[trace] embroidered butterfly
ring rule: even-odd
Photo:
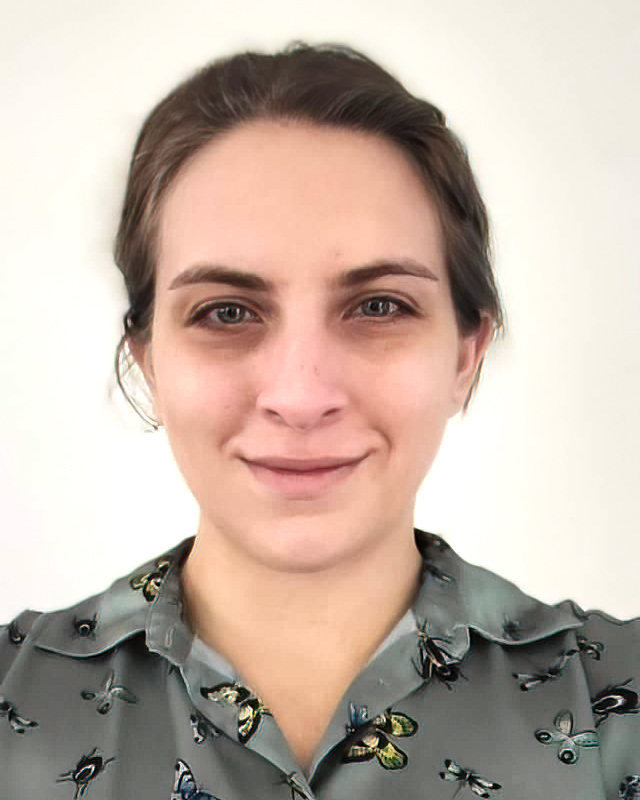
[[[569,765],[577,763],[579,759],[579,747],[599,747],[598,734],[593,730],[588,730],[573,734],[574,718],[570,711],[566,710],[559,713],[554,720],[555,731],[541,729],[535,732],[535,737],[542,745],[558,745],[557,758],[563,763]]]
[[[459,782],[459,786],[456,795],[464,788],[470,788],[473,793],[482,798],[491,798],[491,792],[501,790],[502,784],[487,780],[475,772],[461,767],[455,762],[450,759],[445,759],[445,770],[439,773],[440,778],[445,781],[455,781]]]
[[[629,775],[624,778],[619,787],[618,797],[622,800],[638,800],[640,797],[640,775]]]
[[[426,681],[430,681],[434,676],[449,688],[453,688],[451,684],[458,680],[461,676],[461,660],[454,657],[448,653],[444,646],[448,643],[442,639],[430,637],[427,633],[428,622],[424,621],[418,628],[418,650],[417,661],[413,659],[413,664],[421,677]]]
[[[6,717],[13,731],[18,734],[22,735],[29,730],[39,727],[39,723],[28,719],[19,715],[15,706],[3,696],[0,696],[0,718]]]
[[[82,698],[89,701],[95,701],[97,704],[97,712],[103,716],[110,712],[116,699],[119,699],[130,704],[136,704],[137,698],[126,687],[115,684],[115,674],[112,669],[107,676],[99,691],[95,692],[87,690],[81,692]]]
[[[169,800],[220,800],[208,792],[198,789],[192,770],[184,760],[178,759],[175,766],[175,776],[173,790]]]
[[[605,647],[603,643],[598,641],[590,641],[583,636],[577,635],[577,641],[578,647],[581,652],[595,660],[601,660],[601,655],[605,652]]]
[[[528,691],[533,688],[558,679],[563,673],[574,656],[580,651],[576,648],[572,648],[564,653],[558,661],[545,670],[531,674],[527,673],[512,673],[513,677],[518,680],[522,691]]]
[[[212,687],[201,687],[200,692],[203,697],[213,702],[223,703],[228,706],[234,706],[238,708],[238,738],[241,743],[246,743],[255,733],[263,717],[271,714],[267,707],[247,688],[235,682],[225,682]]]
[[[76,784],[74,800],[83,797],[86,792],[90,782],[98,778],[109,763],[115,761],[114,757],[105,760],[99,752],[98,748],[94,748],[88,755],[84,755],[78,762],[75,768],[60,776],[56,782],[63,782],[68,781]]]
[[[605,688],[592,699],[592,708],[593,712],[597,717],[596,724],[596,728],[606,721],[612,714],[616,715],[635,714],[640,714],[639,697],[637,692],[629,688],[625,688],[631,683],[632,679],[629,679],[621,684]]]
[[[156,565],[153,571],[134,576],[130,580],[130,586],[135,591],[141,590],[144,597],[147,602],[153,602],[167,573],[171,563],[170,559],[161,559]]]
[[[404,768],[408,762],[408,756],[392,742],[390,737],[409,737],[415,735],[418,729],[418,723],[403,713],[394,712],[389,708],[385,713],[378,716],[370,722],[367,721],[368,713],[366,707],[358,708],[350,703],[349,720],[347,727],[347,732],[352,735],[359,731],[363,732],[349,748],[342,758],[343,763],[372,761],[375,757],[384,769],[391,770]]]

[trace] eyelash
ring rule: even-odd
[[[213,311],[230,308],[239,308],[254,313],[240,302],[219,302],[213,303],[207,303],[195,309],[190,315],[186,324],[190,326],[210,328],[215,327],[239,328],[244,323],[222,323],[218,317],[213,323],[210,316]],[[390,303],[397,306],[397,311],[387,316],[383,317],[360,315],[361,318],[374,321],[381,320],[394,320],[411,315],[415,317],[416,313],[407,303],[393,297],[376,295],[364,299],[355,307],[358,308],[374,301]]]

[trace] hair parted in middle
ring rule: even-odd
[[[488,215],[463,144],[447,125],[445,116],[438,107],[411,94],[395,77],[366,55],[342,43],[312,45],[296,40],[274,55],[248,51],[212,61],[174,88],[151,112],[141,128],[132,157],[114,253],[115,261],[124,278],[129,304],[116,356],[117,383],[136,411],[154,428],[158,426],[129,393],[125,380],[134,363],[130,347],[133,342],[144,344],[149,340],[153,321],[159,221],[164,201],[178,176],[205,146],[243,123],[260,120],[303,122],[375,134],[393,142],[411,158],[436,206],[444,236],[446,265],[458,327],[462,335],[476,331],[485,316],[492,321],[494,339],[503,331],[504,314],[491,263]],[[481,362],[463,408],[465,412],[480,379]]]

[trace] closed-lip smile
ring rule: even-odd
[[[317,470],[330,469],[354,464],[364,459],[366,456],[351,458],[328,457],[315,459],[298,459],[283,457],[270,457],[255,459],[243,459],[252,464],[276,470],[284,470],[294,472],[305,472]]]

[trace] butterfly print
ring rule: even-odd
[[[184,760],[178,759],[175,766],[175,777],[173,791],[169,800],[220,800],[208,792],[198,789],[192,770]]]
[[[640,775],[629,775],[620,783],[618,795],[621,800],[638,800],[640,797]]]
[[[599,661],[606,648],[603,643],[598,641],[590,641],[583,636],[577,635],[577,641],[578,647],[581,652],[593,659]]]
[[[296,798],[302,798],[303,800],[307,800],[308,796],[306,791],[299,783],[295,776],[297,774],[295,771],[287,774],[283,774],[281,782],[285,784],[290,788],[291,794],[291,800],[296,800]]]
[[[150,603],[154,601],[159,591],[161,585],[167,573],[171,563],[170,559],[162,559],[157,562],[153,571],[135,576],[130,579],[130,586],[135,591],[141,590],[146,601]]]
[[[247,688],[235,682],[225,682],[212,687],[201,687],[200,691],[203,697],[213,702],[222,703],[229,706],[234,706],[239,709],[238,718],[238,737],[240,742],[244,744],[254,735],[263,717],[271,714],[267,707]]]
[[[462,789],[466,787],[470,788],[473,793],[482,798],[491,798],[491,792],[500,790],[503,786],[498,783],[484,779],[474,771],[460,767],[458,764],[450,759],[445,759],[445,770],[439,773],[440,778],[445,781],[456,781],[460,783],[456,795]]]
[[[89,786],[90,782],[99,777],[109,763],[115,761],[114,757],[105,760],[100,754],[98,748],[94,748],[88,755],[84,755],[78,762],[75,768],[60,776],[57,780],[58,783],[68,781],[76,784],[74,799],[80,798],[84,796]]]
[[[16,620],[13,620],[8,627],[8,638],[10,643],[14,645],[19,646],[23,643],[27,636],[19,630]]]
[[[19,715],[15,706],[3,696],[0,696],[0,718],[6,717],[12,730],[19,735],[23,735],[29,730],[39,727],[39,723],[28,719]]]
[[[209,738],[214,739],[220,735],[219,731],[203,716],[197,713],[193,713],[190,717],[190,722],[194,739],[197,744],[202,744]]]
[[[558,745],[557,757],[563,763],[569,765],[577,763],[579,759],[579,747],[596,747],[600,745],[597,733],[593,730],[588,730],[577,733],[573,733],[574,722],[573,715],[570,711],[566,710],[559,713],[554,720],[555,731],[541,729],[535,732],[535,737],[542,745]]]
[[[347,728],[348,733],[363,732],[349,748],[342,758],[343,763],[372,761],[375,757],[384,769],[391,770],[404,768],[408,762],[408,756],[392,742],[391,738],[409,737],[415,735],[418,729],[418,723],[403,713],[394,712],[390,709],[369,722],[364,721],[364,712],[351,705],[350,710],[350,719]]]
[[[606,721],[610,715],[617,715],[636,714],[640,713],[639,698],[638,693],[632,689],[626,687],[631,683],[632,679],[629,679],[621,684],[608,687],[597,694],[592,700],[592,709],[597,718],[596,723],[596,728]]]
[[[351,736],[366,725],[369,721],[369,712],[367,706],[357,706],[350,701],[349,708],[348,721],[346,727],[346,732],[348,736]]]
[[[574,656],[580,651],[576,648],[572,648],[564,653],[557,662],[545,670],[531,674],[527,673],[512,673],[514,678],[518,679],[521,691],[528,691],[536,687],[558,679],[563,673]]]
[[[449,654],[443,645],[448,645],[445,640],[429,637],[427,633],[428,622],[424,621],[418,628],[418,652],[417,661],[413,661],[414,666],[423,680],[428,681],[435,677],[449,688],[453,688],[451,684],[458,680],[461,676],[461,660],[455,658]]]
[[[85,690],[81,692],[82,698],[89,701],[95,701],[97,704],[97,713],[104,715],[110,712],[116,699],[119,699],[130,704],[136,704],[137,698],[126,687],[115,684],[115,672],[111,670],[102,686],[98,692]]]

